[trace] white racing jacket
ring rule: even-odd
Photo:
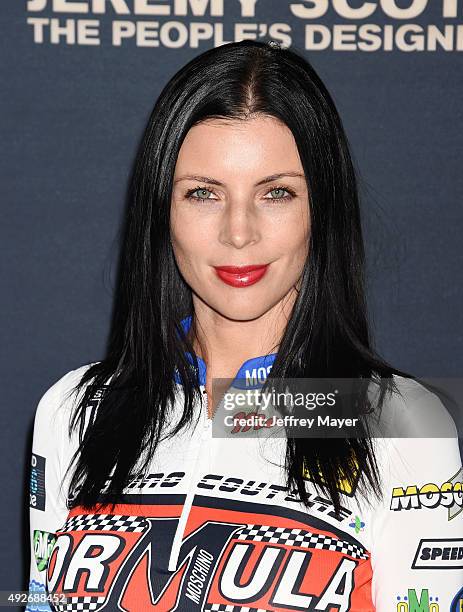
[[[309,478],[306,482],[311,501],[309,510],[285,487],[284,472],[285,439],[281,438],[213,438],[212,423],[204,406],[199,423],[182,430],[174,439],[163,440],[145,478],[130,483],[111,514],[103,509],[94,514],[77,507],[69,511],[66,506],[68,479],[59,488],[63,475],[77,444],[77,432],[70,442],[66,431],[72,404],[67,394],[90,364],[68,372],[46,391],[38,405],[35,418],[30,491],[30,591],[63,593],[63,601],[29,604],[26,611],[64,610],[151,611],[296,612],[300,611],[463,612],[463,474],[455,424],[438,398],[415,381],[395,377],[403,397],[394,396],[383,409],[403,414],[410,419],[416,418],[424,401],[449,425],[453,437],[375,439],[382,481],[382,502],[367,502],[341,481],[342,513],[337,516],[330,501],[317,493]],[[260,367],[268,373],[275,354],[246,360],[236,377],[256,373]],[[205,393],[205,364],[199,358],[201,390]],[[179,388],[178,415],[183,411],[182,392]]]

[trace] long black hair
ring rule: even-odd
[[[176,369],[183,385],[184,411],[171,436],[192,420],[195,400],[202,401],[199,385],[184,352],[195,353],[179,322],[193,311],[191,291],[177,268],[170,239],[170,206],[173,177],[179,149],[190,127],[208,118],[243,120],[258,114],[274,117],[285,123],[294,136],[309,188],[311,224],[309,254],[303,269],[299,291],[270,374],[271,378],[338,377],[364,379],[374,375],[390,382],[381,388],[380,403],[393,383],[392,374],[401,374],[378,356],[371,346],[364,294],[364,252],[356,174],[341,120],[331,97],[317,73],[301,52],[263,42],[246,40],[222,45],[200,54],[178,71],[165,86],[154,106],[138,150],[129,187],[111,326],[105,358],[87,368],[74,390],[83,391],[69,424],[69,435],[80,424],[80,444],[70,464],[76,464],[70,483],[68,505],[94,509],[104,487],[108,499],[115,499],[135,476],[147,467],[155,452],[178,389],[172,377]],[[364,490],[378,493],[380,480],[371,437],[312,439],[287,437],[286,471],[288,489],[297,491],[302,502],[308,504],[305,475],[309,474],[316,487],[330,496],[335,508],[340,509],[339,479],[354,483],[361,473]],[[102,390],[95,418],[88,420],[88,410],[96,389]]]

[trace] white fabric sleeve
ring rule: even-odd
[[[424,610],[431,612],[444,611],[460,612],[463,608],[463,499],[462,484],[463,476],[457,431],[453,419],[436,395],[414,382],[404,396],[403,407],[405,416],[404,427],[421,428],[419,420],[431,410],[441,426],[438,431],[447,431],[446,437],[406,437],[380,440],[383,501],[371,514],[372,526],[371,558],[373,574],[372,585],[372,598],[377,612]]]
[[[34,424],[30,474],[30,502],[29,519],[30,547],[30,569],[29,592],[42,592],[46,590],[46,565],[55,540],[55,531],[61,527],[67,518],[68,510],[66,504],[67,491],[65,486],[60,486],[66,467],[64,458],[69,456],[70,449],[67,429],[70,405],[67,393],[78,381],[83,370],[79,369],[68,372],[50,387],[42,396],[36,408]],[[29,603],[25,612],[48,612],[50,608],[49,604]]]

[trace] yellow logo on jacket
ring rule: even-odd
[[[354,463],[355,467],[354,470],[354,481],[350,482],[345,476],[340,478],[337,484],[337,490],[342,493],[348,496],[352,496],[355,492],[359,480],[360,474],[360,470],[358,464],[358,462],[355,458]],[[313,478],[312,478],[308,469],[303,467],[303,478],[313,482]],[[319,475],[323,484],[326,484],[320,470]]]

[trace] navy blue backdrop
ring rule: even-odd
[[[2,327],[1,494],[0,590],[26,588],[29,562],[27,481],[32,421],[40,395],[65,372],[102,357],[110,315],[117,248],[117,235],[130,169],[144,125],[161,88],[178,68],[201,51],[234,39],[270,37],[303,50],[329,88],[341,113],[359,172],[368,253],[370,305],[378,349],[396,366],[418,375],[434,377],[460,377],[463,363],[462,336],[461,244],[463,175],[461,171],[462,113],[461,51],[463,47],[463,3],[444,0],[321,1],[253,0],[205,1],[105,0],[3,0],[2,5],[1,63],[2,95],[0,100],[2,200]],[[461,415],[455,415],[462,436]]]

